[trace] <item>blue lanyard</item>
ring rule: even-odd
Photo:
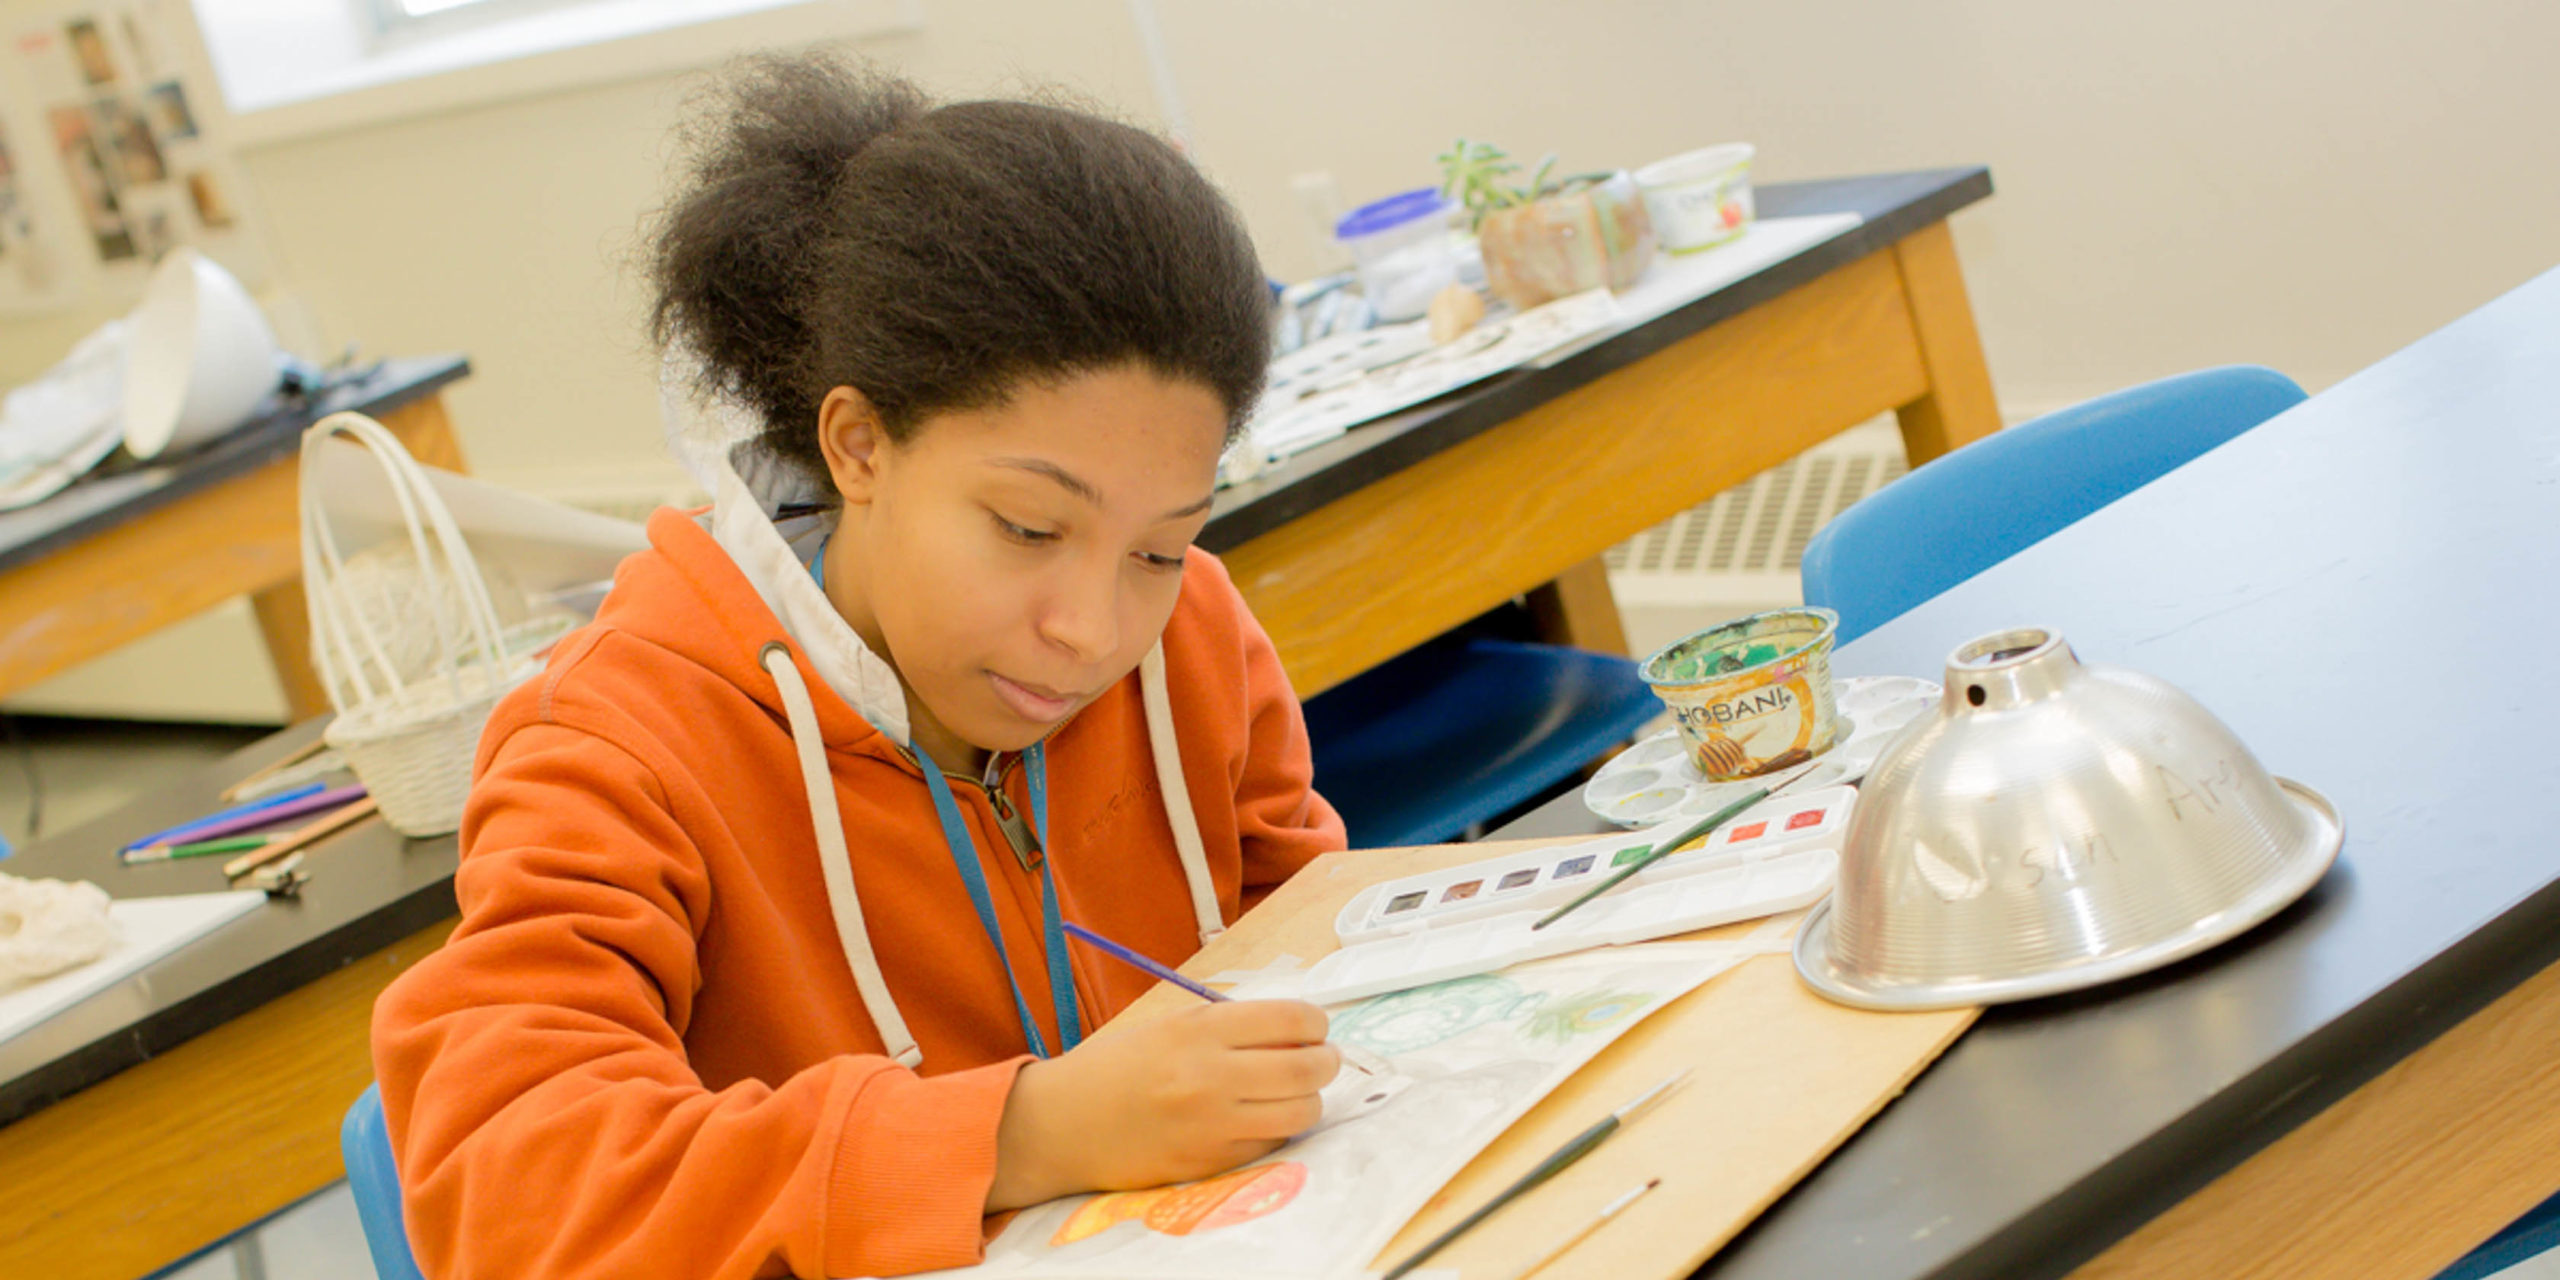
[[[1041,1030],[1031,1014],[1018,979],[1013,971],[994,909],[991,892],[972,839],[946,778],[934,760],[909,744],[928,786],[955,866],[969,894],[981,927],[1003,968],[1029,1050],[1039,1058],[1051,1057]],[[1041,848],[1042,920],[1052,1002],[1062,1043],[1058,1052],[1074,1049],[1082,1039],[1078,1006],[1052,871],[1045,770],[1045,744],[1035,744],[1023,753],[1035,834]],[[810,567],[812,576],[823,590],[823,539]]]

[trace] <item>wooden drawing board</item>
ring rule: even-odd
[[[1463,1216],[1583,1129],[1676,1070],[1693,1071],[1685,1085],[1575,1165],[1479,1226],[1433,1258],[1428,1267],[1469,1280],[1505,1280],[1583,1225],[1607,1202],[1652,1177],[1662,1184],[1538,1274],[1539,1280],[1581,1276],[1682,1278],[1738,1232],[1897,1094],[1969,1026],[1979,1010],[1910,1014],[1874,1014],[1830,1004],[1802,988],[1785,954],[1756,957],[1662,1010],[1631,1030],[1510,1128],[1437,1194],[1375,1261],[1382,1270]],[[1357,890],[1372,883],[1548,842],[1518,842],[1332,854],[1313,863],[1182,967],[1190,977],[1264,967],[1287,955],[1309,963],[1335,949],[1334,914]],[[1180,1010],[1197,998],[1162,985],[1119,1015],[1141,1020]],[[1691,936],[1737,939],[1758,926],[1748,922]]]

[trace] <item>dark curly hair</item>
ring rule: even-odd
[[[900,442],[931,414],[1000,405],[1017,385],[1131,364],[1207,386],[1228,406],[1230,437],[1259,393],[1270,349],[1267,284],[1237,215],[1205,178],[1165,142],[1134,127],[1061,107],[1009,100],[934,104],[914,84],[877,70],[811,55],[755,57],[725,71],[684,133],[685,182],[654,228],[652,338],[699,362],[704,391],[732,398],[761,416],[763,446],[823,481],[815,424],[822,398],[839,384],[862,391]]]

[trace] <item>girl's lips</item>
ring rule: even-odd
[[[1072,695],[1055,694],[1043,688],[1021,684],[993,672],[988,672],[991,682],[1000,699],[1017,714],[1033,722],[1048,723],[1061,719],[1069,713],[1077,703]]]

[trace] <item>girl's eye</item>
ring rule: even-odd
[[[1060,536],[1056,531],[1031,529],[1016,524],[999,516],[993,516],[1003,535],[1012,540],[1025,545],[1039,545],[1055,541]]]
[[[1180,556],[1164,556],[1140,551],[1137,555],[1142,564],[1151,569],[1163,572],[1177,572],[1181,570],[1185,560]]]

